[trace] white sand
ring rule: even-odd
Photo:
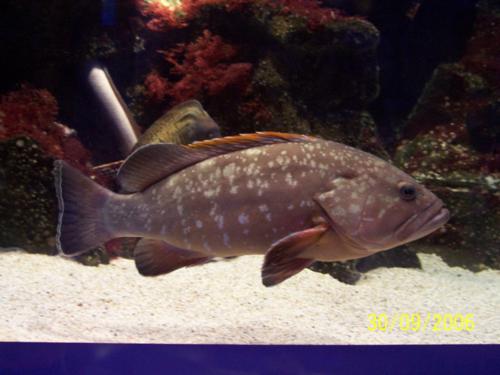
[[[185,269],[157,278],[144,278],[138,274],[132,261],[121,259],[107,266],[87,267],[62,258],[8,251],[0,254],[0,341],[148,342],[163,343],[310,343],[322,344],[379,343],[500,343],[500,271],[487,270],[476,274],[460,268],[450,268],[435,255],[420,255],[424,270],[380,269],[370,272],[355,286],[345,285],[328,276],[307,270],[274,288],[263,288],[260,279],[261,257],[247,257]],[[431,313],[474,314],[475,329],[471,332],[433,332],[430,326],[425,332],[405,332],[395,328],[390,332],[369,332],[368,327],[368,314],[385,312],[389,314],[404,313]]]

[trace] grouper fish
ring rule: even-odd
[[[199,101],[195,100],[188,100],[177,105],[172,108],[152,124],[139,138],[133,150],[146,144],[161,143],[189,144],[198,141],[220,137],[220,129],[218,125],[204,109]]]
[[[202,264],[213,258],[254,254],[265,254],[261,272],[263,285],[268,286],[276,285],[317,261],[339,261],[364,257],[426,236],[444,224],[449,219],[449,212],[435,195],[396,167],[372,155],[342,144],[309,136],[272,132],[262,133],[228,137],[199,142],[190,145],[156,144],[142,146],[130,155],[120,169],[117,176],[122,193],[114,193],[100,186],[62,161],[55,162],[55,185],[59,203],[59,217],[56,240],[60,253],[67,256],[77,255],[115,237],[142,237],[135,250],[135,264],[142,275],[151,276],[164,274],[182,267]]]
[[[195,100],[188,100],[173,107],[153,123],[143,134],[138,136],[132,150],[136,149],[147,144],[162,143],[189,144],[197,141],[210,139],[220,137],[221,133],[218,125],[204,109],[199,101]],[[118,170],[123,163],[123,159],[113,162],[100,165],[93,168],[94,172],[105,178],[110,177],[114,178]],[[127,128],[126,124],[122,123],[117,128]],[[108,108],[109,112],[114,112],[113,108]],[[113,91],[110,95],[114,95]],[[123,103],[122,99],[119,103]]]

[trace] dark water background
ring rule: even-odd
[[[370,111],[376,120],[381,137],[389,148],[396,142],[394,129],[400,127],[415,104],[423,88],[438,64],[456,61],[464,52],[465,45],[472,32],[477,0],[403,1],[382,0],[364,1],[331,0],[322,3],[327,6],[343,9],[348,14],[363,16],[377,27],[381,34],[378,56],[380,68],[380,95],[370,106]],[[117,149],[114,137],[109,128],[102,124],[102,115],[93,111],[95,103],[86,91],[84,83],[79,79],[79,72],[83,67],[73,58],[79,54],[78,47],[83,43],[91,29],[99,22],[104,30],[108,29],[113,34],[120,34],[119,39],[130,39],[134,30],[128,22],[123,22],[124,14],[135,14],[132,4],[124,5],[119,1],[103,1],[102,6],[86,7],[87,12],[70,18],[71,22],[62,20],[54,20],[62,30],[62,39],[67,39],[54,44],[65,48],[67,63],[60,64],[54,72],[45,57],[51,58],[51,50],[44,50],[50,31],[39,29],[41,22],[35,14],[30,14],[28,3],[7,1],[7,7],[0,15],[0,30],[4,55],[0,87],[2,93],[16,88],[21,82],[30,82],[36,87],[44,87],[54,92],[60,103],[60,120],[78,130],[81,140],[87,145],[98,150],[97,159],[113,160],[119,157],[112,150]],[[145,63],[140,55],[108,60],[108,67],[117,86],[123,88],[138,80],[139,76],[145,72]],[[409,8],[420,2],[419,10],[414,20],[406,16]],[[54,12],[64,19],[64,11]],[[78,11],[68,6],[68,11]]]

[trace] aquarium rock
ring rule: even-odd
[[[442,246],[437,251],[449,265],[458,265],[477,271],[487,267],[500,268],[500,194],[499,185],[500,177],[498,104],[500,100],[500,64],[498,58],[500,51],[498,40],[500,36],[500,15],[497,2],[480,1],[473,34],[468,43],[466,52],[459,62],[441,65],[436,69],[409,118],[403,133],[407,138],[399,145],[395,159],[398,165],[426,184],[444,200],[451,211],[451,219],[442,232],[423,241]]]

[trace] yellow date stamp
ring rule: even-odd
[[[383,313],[377,314],[373,313],[368,315],[368,330],[374,332],[390,332],[397,330],[408,332],[424,332],[428,331],[437,332],[459,332],[463,331],[472,332],[475,328],[474,314],[470,313],[465,314],[437,313],[428,313],[424,314],[418,313],[397,313],[391,314]]]

